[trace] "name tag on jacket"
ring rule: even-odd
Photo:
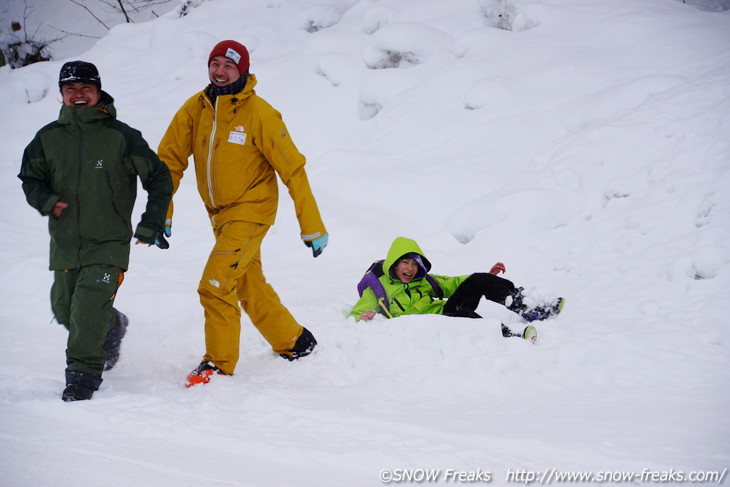
[[[241,145],[245,145],[246,138],[247,134],[243,132],[231,131],[229,134],[228,142],[237,144]]]

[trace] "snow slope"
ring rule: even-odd
[[[692,5],[673,0],[449,0],[266,0],[209,0],[181,20],[171,13],[149,23],[116,26],[89,51],[72,56],[97,63],[105,90],[115,97],[120,120],[140,129],[154,148],[182,102],[206,84],[206,59],[214,43],[230,37],[249,46],[259,94],[280,110],[308,164],[308,173],[330,234],[330,245],[316,260],[302,244],[291,203],[284,190],[277,221],[262,247],[265,272],[288,308],[320,341],[316,354],[293,364],[276,357],[244,316],[240,362],[234,375],[188,391],[182,381],[203,354],[202,312],[194,291],[213,239],[190,173],[178,191],[170,251],[133,247],[130,269],[116,303],[132,320],[120,360],[91,402],[62,403],[65,330],[51,321],[46,221],[25,203],[17,175],[23,150],[36,131],[58,114],[57,74],[64,59],[15,70],[0,68],[0,168],[2,303],[0,310],[0,484],[7,486],[376,486],[401,469],[438,469],[443,484],[447,469],[471,473],[474,484],[488,471],[493,486],[515,483],[515,470],[572,472],[719,471],[730,467],[729,366],[730,207],[730,12],[718,1]],[[357,297],[355,285],[371,260],[384,257],[391,240],[400,235],[416,238],[440,274],[456,275],[488,270],[496,260],[507,264],[507,277],[539,298],[566,296],[567,304],[559,318],[538,324],[540,343],[501,338],[499,322],[521,325],[505,308],[486,302],[479,308],[484,321],[425,316],[358,324],[345,316]]]

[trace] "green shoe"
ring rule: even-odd
[[[522,336],[524,339],[529,341],[534,344],[535,343],[536,343],[538,338],[537,331],[535,327],[531,325],[530,325],[525,328],[525,329]]]
[[[529,341],[534,344],[537,340],[537,331],[535,327],[531,325],[527,326],[522,333],[516,333],[511,331],[505,324],[501,324],[502,335],[505,337],[519,337]]]

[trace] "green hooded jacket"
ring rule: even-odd
[[[389,313],[391,317],[410,314],[442,314],[446,300],[438,299],[432,285],[424,278],[431,268],[431,264],[415,241],[404,237],[397,237],[393,242],[383,263],[384,274],[379,279],[385,290],[389,304]],[[383,310],[371,288],[367,288],[349,314],[358,320],[363,312],[372,310],[382,314]],[[419,269],[415,278],[409,283],[405,284],[396,278],[394,270],[399,260],[409,254],[418,263]],[[430,274],[439,284],[443,292],[443,298],[448,299],[469,275],[453,277]]]
[[[137,191],[137,176],[148,193],[146,209],[136,230],[138,235],[151,236],[164,228],[165,215],[171,198],[172,186],[169,170],[149,147],[140,132],[117,120],[112,97],[102,90],[100,102],[96,106],[88,108],[62,106],[58,120],[43,127],[25,149],[19,175],[28,203],[43,215],[49,215],[50,251],[50,270],[74,269],[91,264],[106,264],[128,269],[130,242],[133,235],[131,219]],[[62,200],[68,204],[59,217],[55,219],[51,213],[55,203]]]

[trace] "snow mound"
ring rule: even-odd
[[[426,62],[430,56],[439,51],[452,52],[454,39],[449,35],[439,29],[427,25],[410,22],[392,22],[382,27],[375,32],[372,37],[372,43],[364,54],[364,62],[371,69],[383,69],[414,66]]]

